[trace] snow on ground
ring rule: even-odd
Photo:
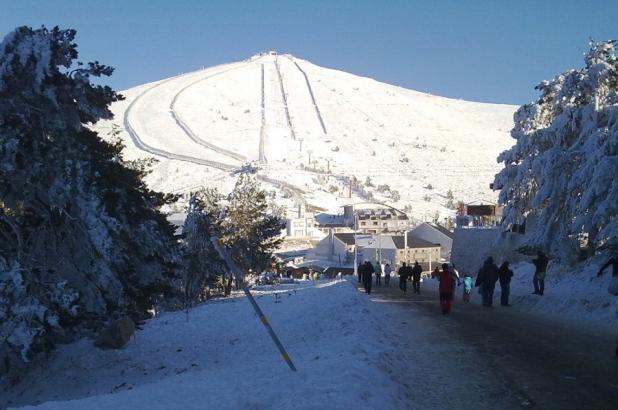
[[[405,408],[403,396],[378,362],[378,357],[388,349],[379,330],[379,315],[361,315],[369,312],[371,302],[346,281],[303,282],[293,285],[280,285],[274,290],[257,291],[258,301],[287,349],[298,370],[295,374],[285,364],[254,313],[248,301],[243,297],[208,303],[192,309],[187,317],[184,312],[166,313],[148,321],[131,342],[122,350],[98,350],[86,339],[61,347],[52,359],[3,396],[0,405],[6,400],[13,406],[43,402],[40,409],[106,409],[129,408],[135,409],[204,408],[293,408],[297,409],[328,408]]]
[[[611,266],[600,279],[596,277],[599,266],[595,262],[590,263],[572,270],[563,269],[559,270],[550,269],[546,276],[544,296],[532,295],[534,267],[531,263],[522,263],[515,266],[513,282],[511,286],[514,297],[511,302],[532,313],[550,316],[582,326],[608,327],[608,324],[614,328],[618,317],[618,298],[607,291],[611,275]]]
[[[485,366],[483,350],[450,336],[456,324],[439,314],[437,298],[435,302],[435,315],[413,307],[413,298],[391,299],[364,295],[355,289],[356,278],[348,277],[349,281],[301,281],[293,285],[263,286],[253,292],[298,369],[297,373],[290,372],[245,298],[239,294],[230,299],[210,302],[192,309],[188,316],[183,312],[166,313],[148,321],[127,346],[120,350],[98,350],[86,339],[61,347],[49,361],[27,376],[21,383],[2,392],[0,407],[43,403],[36,409],[103,409],[232,408],[251,409],[274,408],[316,409],[320,408],[474,408],[481,402],[489,408],[515,408],[503,397],[508,391],[496,369]],[[573,274],[549,272],[545,296],[531,295],[531,264],[523,263],[515,267],[511,301],[514,311],[568,322],[582,329],[587,325],[602,327],[614,326],[618,302],[605,291],[610,277],[594,278],[597,268],[594,264]],[[423,290],[437,287],[437,280],[424,280]],[[497,285],[494,309],[499,309],[500,290]],[[480,303],[480,294],[473,292],[472,303]],[[457,288],[456,307],[461,297],[461,288]]]

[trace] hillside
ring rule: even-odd
[[[438,211],[442,218],[452,212],[444,207],[447,190],[452,190],[455,200],[474,201],[493,201],[497,197],[488,187],[499,167],[495,160],[500,152],[512,145],[513,140],[509,137],[515,106],[478,103],[444,98],[405,89],[335,70],[320,67],[290,55],[259,54],[244,61],[212,67],[147,84],[124,91],[127,100],[115,104],[112,108],[116,116],[114,123],[122,126],[127,158],[156,157],[160,160],[147,181],[155,189],[167,192],[186,192],[201,186],[217,186],[226,192],[235,182],[230,176],[244,164],[251,162],[259,166],[258,175],[269,186],[288,191],[287,197],[301,195],[309,203],[335,211],[341,204],[350,202],[348,178],[356,178],[365,191],[354,189],[353,198],[371,193],[375,199],[388,202],[399,207],[411,206],[413,217],[422,218],[433,216]],[[399,201],[396,195],[377,191],[377,185],[386,185],[399,192]],[[105,135],[113,123],[108,122],[97,126]],[[364,186],[368,176],[372,185]]]

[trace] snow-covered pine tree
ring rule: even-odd
[[[267,201],[266,192],[260,186],[254,177],[248,174],[241,174],[233,190],[230,194],[228,203],[225,208],[225,217],[221,226],[222,239],[230,251],[233,259],[245,272],[252,271],[258,273],[270,267],[273,253],[282,242],[281,231],[286,227],[277,209]]]
[[[6,36],[0,45],[0,374],[17,370],[35,354],[49,349],[59,340],[70,340],[86,327],[97,328],[115,316],[129,314],[135,317],[144,317],[154,298],[167,288],[177,248],[172,228],[158,209],[171,199],[149,190],[142,181],[145,170],[124,165],[120,143],[106,143],[85,125],[113,117],[108,106],[122,97],[106,86],[92,85],[91,78],[111,75],[114,69],[96,62],[86,64],[76,63],[77,53],[74,30],[20,27]]]
[[[512,148],[500,154],[497,162],[503,162],[505,167],[495,178],[494,185],[500,188],[499,202],[504,205],[504,224],[521,223],[526,215],[534,214],[539,224],[528,245],[548,251],[553,257],[566,261],[579,254],[580,247],[584,247],[590,256],[599,246],[618,245],[618,222],[615,217],[618,212],[618,68],[614,40],[598,43],[591,42],[583,68],[566,72],[548,81],[544,81],[535,88],[542,92],[537,102],[521,106],[514,116],[515,126],[510,134],[517,142]]]
[[[215,189],[206,189],[191,194],[187,214],[183,228],[183,251],[184,269],[182,285],[186,308],[190,307],[193,303],[205,299],[207,288],[215,283],[219,277],[225,274],[225,266],[211,242],[211,237],[215,235],[220,236],[219,228],[222,214],[221,210],[220,195]]]

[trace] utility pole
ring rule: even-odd
[[[407,242],[409,241],[407,240],[408,234],[407,236],[408,231],[406,230],[404,230],[404,257],[407,265],[409,264],[408,253],[407,248],[408,250]]]
[[[381,266],[382,256],[381,239],[381,233],[379,233],[378,236],[378,240],[379,254],[379,258],[378,262]]]
[[[358,274],[358,256],[357,237],[357,216],[353,205],[354,223],[354,274],[357,278]]]
[[[311,156],[312,150],[309,150],[307,151],[308,155],[308,165],[311,165]]]
[[[350,179],[349,186],[349,198],[351,198],[352,190],[352,179]]]
[[[430,250],[429,253],[429,271],[431,275],[432,270],[431,266],[432,262],[432,254]]]
[[[288,365],[292,371],[297,371],[287,352],[272,328],[266,317],[255,300],[242,279],[242,274],[240,270],[233,261],[227,250],[219,241],[217,237],[212,237],[211,242],[222,259],[223,259],[227,266],[234,275],[239,283],[242,283],[242,289],[250,303],[254,309],[257,316],[266,329],[280,352],[282,358]]]

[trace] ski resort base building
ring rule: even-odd
[[[362,204],[345,205],[343,215],[345,224],[351,228],[355,228],[362,233],[375,234],[389,232],[400,232],[410,228],[412,223],[409,217],[403,212],[395,208],[386,205],[374,203],[360,203]]]
[[[341,260],[348,264],[354,262],[354,251],[358,251],[357,258],[358,263],[368,260],[375,264],[378,260],[383,264],[389,263],[393,268],[401,266],[403,262],[410,263],[419,262],[425,271],[435,267],[437,263],[441,263],[441,245],[437,243],[432,243],[419,238],[410,233],[407,234],[407,238],[402,235],[386,235],[356,234],[356,241],[353,233],[339,233],[332,236],[332,247],[335,260]]]
[[[410,233],[416,237],[431,243],[439,243],[441,246],[441,257],[446,260],[450,260],[453,241],[453,233],[440,225],[424,222],[411,230]]]
[[[316,236],[320,236],[320,234],[315,228],[315,216],[313,212],[309,212],[304,204],[298,204],[297,206],[287,211],[286,220],[286,228],[285,237],[288,238],[298,239],[303,238],[311,238]]]

